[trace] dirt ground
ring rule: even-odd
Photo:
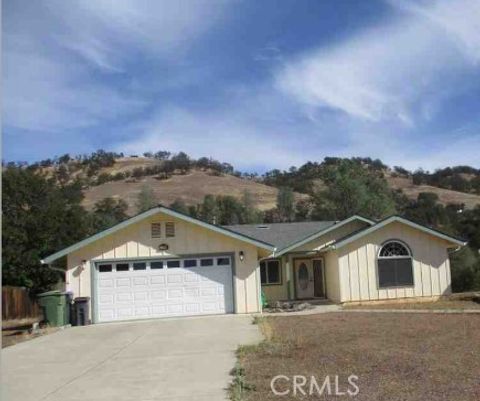
[[[369,304],[357,305],[345,305],[343,309],[397,309],[436,310],[454,309],[457,310],[469,310],[480,309],[480,303],[463,300],[440,300],[433,302],[420,302],[398,303]]]
[[[261,319],[260,325],[268,339],[258,346],[239,349],[239,363],[242,368],[244,385],[247,390],[245,399],[258,401],[285,399],[291,400],[300,399],[387,401],[431,401],[442,400],[455,401],[480,400],[480,315],[465,315],[371,314],[365,313],[351,314],[334,313],[304,316],[272,317]],[[294,374],[308,377],[307,385],[303,388],[307,394],[294,396],[292,384]],[[321,397],[314,391],[311,397],[309,391],[312,375],[321,388],[328,374],[331,385],[330,396],[326,386]],[[336,376],[338,376],[338,392],[355,391],[348,381],[349,375],[356,375],[359,379],[353,379],[360,390],[356,396],[335,395]],[[290,379],[281,379],[276,386],[277,391],[290,391],[287,397],[274,395],[270,387],[271,380],[277,375],[284,375]]]
[[[21,342],[27,341],[40,336],[50,334],[59,330],[59,328],[46,326],[37,330],[38,331],[32,332],[28,328],[22,329],[8,329],[2,330],[2,348],[14,345]]]

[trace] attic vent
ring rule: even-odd
[[[175,237],[175,226],[174,222],[166,222],[165,227],[165,233],[167,238],[170,238]]]
[[[154,238],[161,238],[161,223],[156,222],[151,224],[151,237]]]
[[[259,229],[269,229],[269,226],[265,225],[260,225],[255,228]]]

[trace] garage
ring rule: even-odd
[[[208,223],[163,206],[157,206],[67,247],[41,260],[41,264],[65,266],[65,290],[71,293],[74,298],[90,298],[88,311],[90,323],[110,322],[126,320],[229,313],[255,313],[261,311],[261,279],[258,267],[260,259],[267,257],[276,249],[273,245],[224,227]]]
[[[96,290],[93,297],[95,320],[99,322],[105,322],[135,319],[234,313],[232,260],[230,255],[200,256],[172,259],[130,260],[119,260],[95,263],[94,280]]]

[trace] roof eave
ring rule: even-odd
[[[393,222],[397,221],[424,232],[436,237],[444,240],[458,246],[466,246],[468,242],[450,236],[438,231],[414,222],[399,216],[394,215],[389,217],[358,233],[357,234],[336,243],[331,246],[331,249],[339,249],[370,233],[375,231]]]

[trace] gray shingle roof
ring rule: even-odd
[[[262,224],[256,224],[236,225],[224,226],[228,229],[258,240],[261,241],[266,242],[274,246],[279,250],[284,248],[309,236],[315,233],[322,231],[335,224],[335,221],[311,221],[307,222],[282,223]]]

